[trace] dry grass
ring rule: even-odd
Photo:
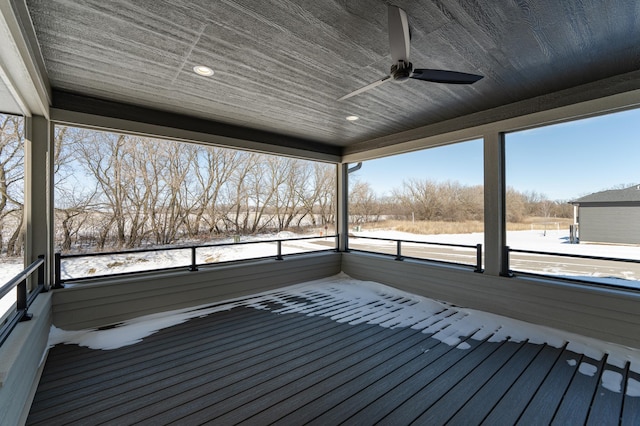
[[[427,235],[444,234],[454,234],[477,233],[484,232],[484,224],[480,221],[450,222],[440,221],[415,221],[388,220],[360,225],[367,230],[393,230],[410,233]],[[530,217],[519,223],[507,223],[507,230],[512,231],[524,230],[563,229],[567,229],[572,222],[572,219],[564,218],[552,218]]]

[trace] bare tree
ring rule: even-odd
[[[96,181],[101,195],[100,208],[106,216],[101,233],[102,245],[115,225],[115,235],[117,247],[127,246],[133,239],[127,237],[127,225],[126,216],[128,191],[131,189],[135,191],[135,185],[129,185],[127,174],[124,169],[126,158],[128,154],[126,144],[128,136],[98,132],[94,132],[92,140],[84,140],[77,145],[78,160]]]
[[[73,172],[64,176],[70,178],[83,174],[95,187],[95,193],[88,205],[92,206],[93,213],[82,217],[87,220],[83,223],[75,207],[88,200],[78,198],[80,193],[67,193],[69,205],[61,206],[59,211],[62,245],[68,248],[84,231],[73,227],[81,223],[93,227],[90,232],[100,250],[112,240],[115,247],[137,247],[144,243],[172,244],[185,235],[191,238],[199,236],[202,228],[210,236],[221,232],[251,234],[271,229],[280,230],[302,225],[308,216],[314,224],[316,210],[321,211],[321,221],[326,222],[334,220],[332,210],[335,203],[335,166],[323,165],[296,159],[130,136],[93,132],[86,134],[62,128],[58,131],[59,141],[74,135],[71,159]],[[64,141],[57,152],[66,154]]]
[[[358,224],[378,221],[381,213],[381,205],[369,183],[363,182],[355,182],[349,192],[349,211],[350,221],[353,223]]]
[[[507,222],[520,222],[527,216],[526,207],[526,196],[518,191],[511,187],[508,187],[506,194],[506,206]]]
[[[8,227],[9,238],[6,244],[6,256],[19,256],[22,250],[23,221],[24,173],[24,148],[22,136],[23,132],[23,119],[17,116],[0,114],[0,252],[3,248],[3,234],[4,228]]]
[[[313,163],[314,183],[313,190],[306,202],[307,208],[311,207],[313,210],[317,205],[317,211],[319,215],[321,225],[331,224],[335,223],[336,206],[337,196],[336,167],[332,165],[317,163]],[[315,216],[314,214],[313,225],[316,225]]]
[[[193,187],[194,206],[192,215],[186,217],[186,225],[189,233],[193,238],[199,233],[200,225],[204,224],[208,237],[223,230],[218,226],[224,222],[229,213],[230,203],[224,197],[226,187],[231,184],[231,179],[235,171],[239,166],[240,155],[239,151],[215,147],[200,147],[195,157],[192,172],[194,178]]]
[[[403,182],[402,189],[394,189],[391,194],[403,208],[407,216],[414,217],[419,220],[434,220],[437,216],[440,202],[437,193],[437,186],[436,182],[429,180],[422,180],[413,179]]]
[[[57,228],[62,234],[60,245],[60,249],[65,252],[71,251],[80,233],[87,223],[92,213],[94,207],[92,198],[96,195],[95,191],[91,194],[80,193],[79,191],[68,191],[62,190],[57,193],[56,204],[59,206],[55,209]]]

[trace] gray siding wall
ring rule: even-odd
[[[354,278],[380,282],[408,292],[470,308],[481,310],[537,324],[551,327],[635,348],[640,348],[640,293],[592,287],[549,280],[499,277],[475,273],[465,269],[436,265],[432,266],[407,260],[401,262],[379,256],[346,252],[343,256],[343,271]]]
[[[580,238],[580,242],[598,242],[632,244],[640,244],[640,207],[636,206],[580,206],[579,210]]]
[[[0,425],[15,425],[24,424],[42,371],[45,351],[48,345],[48,339],[51,323],[51,292],[40,294],[36,299],[28,311],[34,316],[31,320],[19,323],[12,333],[0,348]]]
[[[211,268],[193,272],[175,272],[123,278],[97,280],[76,285],[70,288],[54,291],[53,298],[53,323],[60,328],[70,330],[97,327],[115,323],[148,314],[172,310],[225,300],[303,282],[335,275],[341,271],[341,254],[336,252],[297,256],[290,256],[281,261],[270,259],[216,266]]]

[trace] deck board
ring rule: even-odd
[[[307,313],[274,313],[280,304],[257,309],[243,306],[204,315],[164,329],[144,338],[141,342],[113,350],[95,350],[75,345],[58,345],[51,349],[27,422],[31,425],[94,424],[247,424],[316,425],[351,424],[513,424],[620,424],[638,425],[640,398],[605,389],[601,383],[604,370],[631,380],[640,379],[629,367],[621,369],[560,348],[521,342],[493,342],[484,334],[481,340],[466,336],[460,345],[442,343],[426,331],[426,327],[448,318],[448,311],[434,313],[432,318],[410,327],[387,328],[367,322],[393,318],[393,311],[371,309],[379,305],[344,302],[310,308]],[[578,372],[581,362],[592,364],[596,370],[592,376]],[[337,321],[348,318],[351,324]]]
[[[454,425],[461,424],[468,424],[470,419],[474,419],[477,424],[481,422],[499,402],[540,352],[544,346],[541,345],[523,344],[513,356],[493,374],[491,378],[484,383],[478,383],[481,387],[472,395],[468,401],[453,414],[451,409],[446,413],[449,417],[448,423]]]
[[[545,345],[523,372],[511,385],[509,389],[496,405],[491,410],[482,423],[484,425],[490,426],[499,424],[502,425],[511,425],[516,423],[531,401],[539,387],[554,364],[556,363],[562,352],[562,349],[550,347]]]
[[[628,378],[635,381],[636,387],[634,394],[636,396],[629,396],[626,391],[623,403],[622,420],[621,424],[624,426],[632,426],[640,424],[640,374],[630,371],[628,374]]]
[[[600,361],[596,361],[583,356],[579,369],[584,365],[595,368],[594,374],[574,374],[573,378],[569,386],[553,419],[552,425],[583,424],[587,421],[589,410],[599,384],[605,358]]]
[[[546,372],[546,378],[537,389],[535,394],[520,418],[517,424],[522,425],[526,425],[530,418],[536,418],[538,424],[549,424],[551,423],[571,381],[577,372],[577,368],[569,364],[576,362],[578,365],[581,360],[582,356],[569,351],[564,351],[556,361],[550,371]]]
[[[453,388],[460,383],[474,370],[481,371],[481,365],[493,356],[497,357],[500,363],[511,354],[512,347],[504,342],[496,345],[484,344],[461,359],[431,381],[425,381],[428,385],[422,387],[414,394],[381,420],[380,425],[388,425],[409,424],[416,421],[420,424],[418,417],[438,401]],[[438,424],[426,420],[421,424]]]
[[[623,399],[618,396],[623,390],[621,388],[616,392],[599,385],[586,423],[589,426],[610,426],[618,425],[620,416],[622,412],[622,407]],[[627,368],[623,369],[615,366],[607,365],[606,370],[604,374],[610,374],[619,375],[620,380],[620,384],[625,383],[628,372]]]

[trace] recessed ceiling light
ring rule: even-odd
[[[352,116],[348,116],[347,115],[346,120],[351,121],[355,121],[359,119],[359,117],[358,116],[350,115]]]
[[[203,76],[212,76],[215,72],[210,68],[206,66],[200,65],[193,67],[193,71],[197,74]]]

